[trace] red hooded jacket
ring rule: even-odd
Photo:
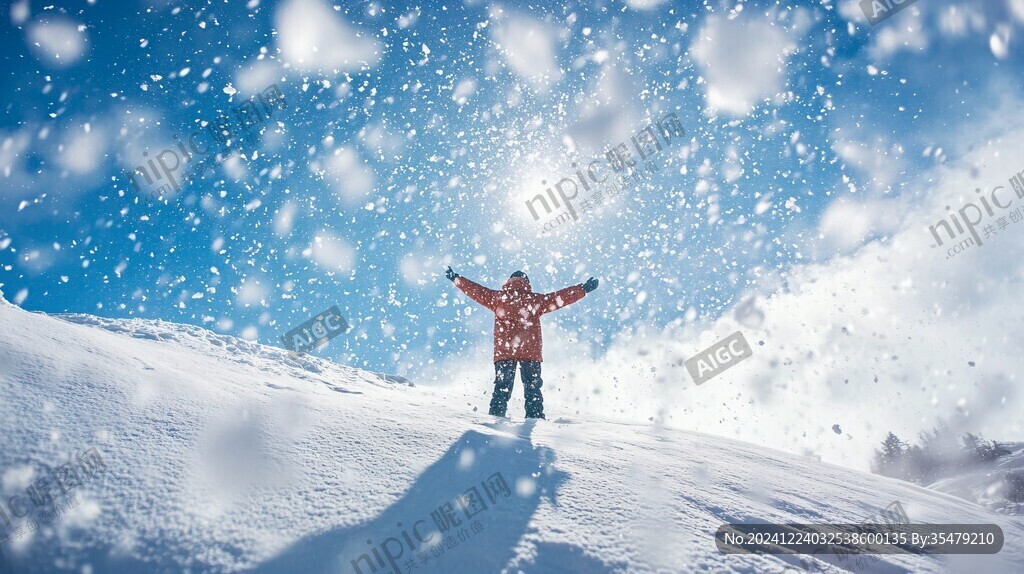
[[[494,361],[511,360],[542,362],[542,336],[540,319],[543,314],[556,310],[580,300],[586,294],[582,285],[574,285],[550,294],[533,293],[528,281],[522,277],[512,277],[505,283],[500,291],[489,289],[460,276],[454,280],[455,285],[468,296],[494,313]]]

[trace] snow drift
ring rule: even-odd
[[[456,396],[451,389],[410,386],[405,379],[381,376],[184,325],[140,320],[114,320],[84,315],[46,316],[0,302],[0,433],[0,490],[24,514],[28,489],[89,448],[98,449],[106,469],[68,494],[53,493],[59,515],[40,520],[43,509],[32,507],[26,516],[11,516],[0,568],[4,572],[162,572],[390,572],[392,559],[402,572],[634,572],[778,572],[808,569],[886,572],[1016,572],[1024,562],[1020,517],[995,514],[967,501],[912,485],[734,441],[661,427],[557,418],[558,405],[550,405],[552,421],[505,426],[476,411],[486,403],[486,393]],[[712,534],[724,522],[858,522],[899,500],[912,522],[997,523],[1007,540],[998,555],[961,557],[882,556],[860,569],[836,559],[727,555],[717,552]],[[470,519],[452,502],[474,490],[481,506]],[[437,525],[459,520],[443,535]]]
[[[993,461],[976,465],[934,482],[928,488],[954,495],[974,502],[994,512],[1005,514],[1024,514],[1024,505],[1013,500],[1022,493],[1012,477],[1019,475],[1024,476],[1024,443],[1000,443],[1001,447],[1011,452]]]

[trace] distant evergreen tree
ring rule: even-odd
[[[994,441],[987,442],[982,437],[969,433],[965,433],[962,438],[965,453],[970,460],[974,462],[987,462],[1009,453],[1009,451],[1001,447]]]
[[[986,446],[985,442],[978,436],[971,433],[965,433],[961,438],[966,459],[970,461],[980,460],[984,460],[987,455]]]
[[[920,446],[902,440],[890,431],[879,449],[875,449],[871,464],[872,471],[878,474],[902,479],[922,484],[929,484],[954,469],[962,470],[978,464],[988,463],[1011,452],[994,441],[986,441],[979,435],[964,433],[958,437],[943,421],[929,431],[925,430],[919,433]]]
[[[1005,479],[1008,487],[1006,497],[1010,502],[1019,503],[1024,502],[1024,470],[1019,469],[1008,472]]]
[[[934,462],[920,446],[914,445],[909,445],[905,451],[904,476],[900,477],[914,481],[922,481],[933,475],[935,471]]]
[[[881,450],[876,450],[872,466],[874,472],[886,476],[901,478],[904,472],[904,456],[907,444],[890,431],[882,444]]]

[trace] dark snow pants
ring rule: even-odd
[[[544,419],[541,371],[541,362],[531,361],[503,360],[494,363],[496,372],[495,385],[490,404],[489,414],[496,416],[505,416],[508,401],[511,396],[517,363],[520,365],[520,372],[524,387],[526,418]]]

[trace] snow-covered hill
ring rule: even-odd
[[[77,467],[83,484],[73,489],[74,503],[57,493],[58,515],[28,533],[30,519],[42,515],[33,507],[25,518],[12,517],[1,565],[5,572],[342,572],[388,572],[386,553],[390,552],[401,572],[537,572],[800,572],[796,557],[720,555],[712,538],[717,527],[728,521],[857,522],[899,500],[912,522],[995,522],[1003,528],[1007,543],[997,556],[945,557],[884,556],[858,568],[834,558],[835,567],[807,558],[822,569],[869,572],[1019,572],[1024,561],[1024,522],[936,491],[730,440],[655,426],[632,426],[581,418],[504,426],[483,414],[487,396],[405,384],[315,358],[293,358],[283,351],[187,326],[158,322],[33,314],[0,302],[0,488],[21,515],[30,504],[26,487],[94,446],[106,466],[91,480]],[[443,518],[446,504],[473,487],[477,489],[470,520],[456,504],[448,544],[409,550],[415,539],[440,540],[432,513]]]
[[[1024,472],[1024,443],[1000,443],[1001,447],[1011,452],[991,462],[979,465],[968,470],[939,480],[930,485],[929,488],[954,495],[977,503],[997,513],[1024,515],[1024,505],[1007,501],[1010,487],[1007,478],[1008,473]]]

